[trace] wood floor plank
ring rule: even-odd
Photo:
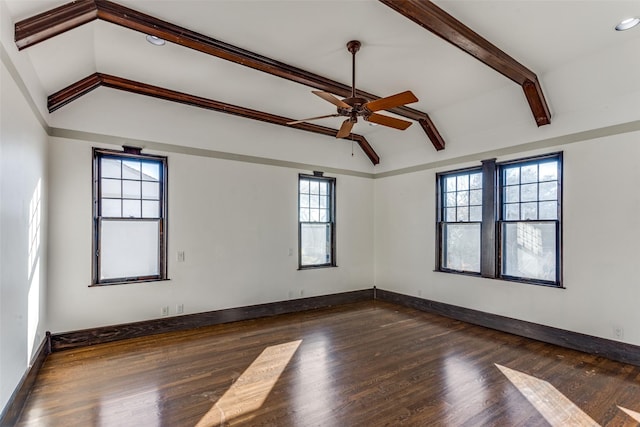
[[[640,413],[640,368],[380,301],[368,301],[324,309],[121,341],[54,353],[44,362],[17,426],[181,426],[230,425],[272,426],[531,426],[560,425],[565,414],[581,414],[601,425],[638,425],[630,414]],[[546,415],[536,409],[536,398],[542,406],[550,396],[556,396]],[[529,389],[508,378],[503,371],[514,373]]]

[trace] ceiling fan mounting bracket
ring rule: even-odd
[[[357,40],[352,40],[347,43],[347,48],[350,53],[354,54],[359,51],[359,50],[361,46],[361,42]]]

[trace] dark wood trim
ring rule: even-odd
[[[349,292],[248,306],[152,320],[57,334],[53,334],[51,338],[51,348],[53,352],[127,339],[163,333],[187,330],[200,327],[232,322],[255,319],[283,314],[292,313],[350,303],[364,301],[369,301],[373,299],[373,288]]]
[[[496,199],[497,195],[496,168],[496,159],[482,160],[482,175],[483,179],[482,194],[482,212],[481,235],[481,276],[491,278],[496,277],[496,223],[495,218],[497,218],[496,212],[497,206]]]
[[[536,74],[468,27],[430,1],[418,0],[378,0],[382,3],[448,42],[454,45],[515,82],[521,85],[535,119],[538,126],[549,124],[551,120],[551,115]]]
[[[351,87],[344,84],[218,40],[107,0],[82,0],[78,2],[73,2],[21,21],[16,24],[15,42],[19,49],[23,49],[97,18],[129,29],[156,36],[185,47],[305,85],[345,97],[351,97]],[[425,113],[405,106],[401,106],[388,111],[413,120],[419,121],[436,149],[440,150],[444,147],[444,143],[429,116]],[[381,98],[376,95],[358,90],[357,96],[373,100]],[[78,9],[85,11],[78,19]],[[428,131],[424,123],[428,123]]]
[[[51,336],[48,331],[45,337],[38,348],[30,366],[21,379],[19,383],[10,397],[5,407],[0,415],[0,426],[12,426],[16,424],[21,413],[38,374],[48,355],[51,354]]]
[[[19,50],[23,49],[92,21],[98,17],[98,9],[94,0],[77,0],[15,23],[15,42]]]
[[[48,97],[48,106],[49,112],[53,112],[72,101],[88,93],[98,87],[102,86],[188,105],[278,125],[324,135],[335,137],[338,130],[305,122],[292,125],[287,125],[292,119],[213,100],[135,81],[101,73],[95,73],[53,94]],[[357,134],[352,134],[347,138],[356,142],[375,166],[380,160],[378,155],[368,142],[364,136]]]
[[[375,297],[380,300],[451,318],[473,324],[525,337],[571,349],[608,358],[620,362],[640,366],[640,346],[620,342],[570,331],[466,308],[384,290],[376,289]]]

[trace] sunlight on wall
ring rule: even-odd
[[[552,426],[600,426],[598,424],[552,385],[546,381],[534,377],[519,371],[508,368],[498,364],[494,364],[536,409]]]
[[[33,350],[36,343],[36,337],[39,324],[40,310],[40,252],[41,230],[41,179],[39,179],[31,199],[29,208],[28,261],[28,269],[27,273],[29,278],[28,305],[27,338],[27,364],[29,364],[32,357]]]
[[[202,427],[216,425],[223,425],[231,419],[248,414],[260,408],[263,404],[302,341],[298,340],[282,344],[267,347],[231,386],[225,393],[203,417],[195,427]]]

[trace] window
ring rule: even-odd
[[[447,174],[442,176],[441,207],[439,230],[442,236],[442,269],[475,272],[480,273],[482,205],[482,174],[480,170]]]
[[[299,268],[325,267],[336,266],[335,255],[335,179],[324,177],[319,173],[314,173],[314,176],[304,175],[299,175],[299,210]]]
[[[495,278],[556,286],[561,286],[561,175],[562,153],[496,164],[495,159],[483,161],[482,168],[478,168],[437,174],[438,197],[437,228],[437,270],[448,272],[461,272]]]
[[[142,155],[139,150],[126,147],[125,152],[114,151],[94,148],[93,178],[94,230],[93,285],[102,285],[129,282],[161,280],[166,279],[166,189],[167,161],[166,157]]]

